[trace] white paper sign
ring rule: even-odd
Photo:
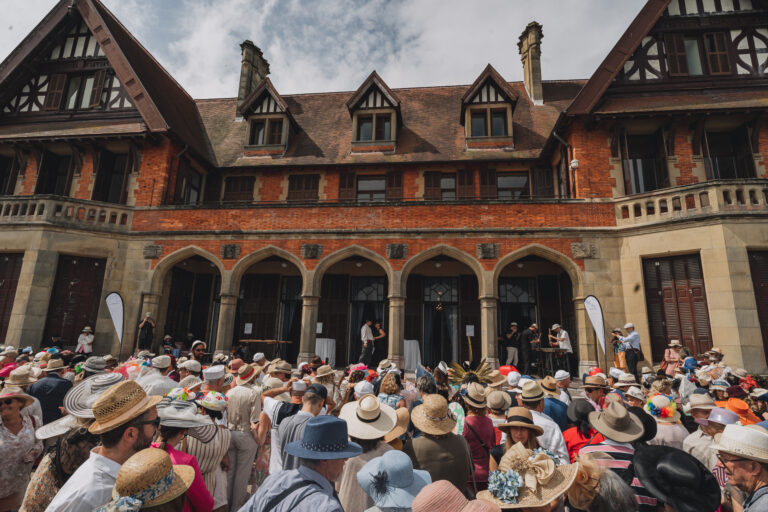
[[[605,340],[605,331],[602,308],[597,298],[593,295],[589,295],[584,300],[585,309],[592,324],[597,338],[605,354],[606,351]]]
[[[316,327],[316,334],[322,334],[323,330],[323,323],[321,322],[317,322]]]
[[[475,336],[475,326],[473,325],[466,325],[466,336],[472,337]]]
[[[245,323],[244,326],[244,334],[252,334],[253,330],[253,324],[251,323]]]
[[[122,339],[124,322],[124,306],[123,301],[119,293],[113,292],[106,296],[105,301],[111,316],[116,333],[120,344],[122,343]]]

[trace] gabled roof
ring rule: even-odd
[[[395,109],[399,109],[400,101],[396,94],[394,93],[374,70],[363,83],[350,97],[347,101],[346,105],[350,112],[354,109],[363,98],[363,97],[374,84]]]
[[[275,89],[270,79],[267,77],[246,97],[238,108],[238,112],[242,115],[247,115],[252,109],[257,107],[257,102],[265,92],[271,97],[282,112],[288,112],[288,107],[284,100]]]
[[[587,115],[591,113],[615,78],[622,69],[625,63],[632,55],[645,37],[663,14],[671,0],[648,0],[616,44],[603,61],[567,110],[567,115]]]
[[[511,103],[515,103],[518,99],[519,95],[509,83],[505,81],[490,63],[489,63],[471,86],[467,90],[461,98],[462,104],[460,119],[461,124],[464,124],[464,114],[468,103],[472,101],[481,90],[482,87],[489,81],[493,82],[499,89],[503,96]]]

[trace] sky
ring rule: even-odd
[[[589,78],[643,5],[644,0],[358,0],[102,0],[116,16],[194,98],[236,97],[240,70],[240,43],[248,38],[261,48],[271,67],[270,78],[280,94],[356,90],[374,68],[391,88],[463,84],[471,84],[489,62],[509,81],[522,80],[522,68],[517,47],[518,36],[530,21],[535,20],[543,25],[542,76],[544,80]],[[56,3],[52,0],[0,0],[6,4],[0,24],[0,61],[4,59]]]

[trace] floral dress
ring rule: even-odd
[[[0,421],[0,444],[2,448],[3,462],[0,466],[0,499],[19,493],[19,503],[29,481],[32,467],[36,459],[43,449],[42,442],[35,438],[35,426],[30,416],[22,415],[22,426],[17,434],[11,433]]]

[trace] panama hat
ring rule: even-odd
[[[37,379],[31,376],[31,369],[29,365],[23,365],[23,366],[13,369],[5,380],[4,382],[4,386],[11,386],[13,387],[24,386],[35,383]]]
[[[118,372],[92,375],[70,389],[64,396],[63,405],[66,411],[70,414],[79,418],[93,419],[94,416],[92,408],[96,400],[105,392],[114,385],[124,380],[123,376]]]
[[[598,375],[594,375],[592,376],[588,376],[585,378],[584,385],[585,388],[595,388],[610,389],[606,382],[604,378]]]
[[[94,401],[92,409],[95,420],[89,427],[89,431],[94,434],[102,434],[120,426],[140,416],[153,407],[161,400],[161,396],[148,396],[141,386],[132,380],[126,380],[118,383],[109,388]]]
[[[535,402],[544,399],[545,395],[543,390],[541,386],[535,381],[530,380],[523,384],[522,389],[521,398],[523,402]]]
[[[361,454],[363,450],[359,444],[349,441],[347,423],[343,419],[328,415],[324,415],[311,418],[307,422],[301,439],[287,444],[283,451],[299,458],[314,460],[334,460],[351,458]]]
[[[504,391],[498,390],[492,390],[487,397],[487,405],[489,409],[501,411],[505,411],[510,408],[512,404],[512,400],[510,394]]]
[[[58,371],[60,370],[69,368],[69,365],[65,364],[63,359],[52,359],[47,362],[45,369],[46,372]]]
[[[330,365],[321,365],[321,366],[317,368],[317,372],[315,378],[319,378],[331,375],[333,375],[333,370]]]
[[[90,424],[90,420],[78,418],[70,414],[69,414],[39,427],[35,431],[35,437],[40,440],[48,439],[62,435],[76,428],[86,427]]]
[[[211,419],[208,415],[198,414],[198,407],[193,401],[177,400],[168,397],[164,397],[157,405],[157,410],[161,425],[170,427],[181,428],[193,428],[203,426],[211,423]]]
[[[675,347],[681,347],[682,349],[683,345],[680,342],[680,341],[676,339],[671,339],[668,345],[668,347],[672,348]]]
[[[139,504],[139,508],[143,509],[168,503],[185,493],[191,485],[195,476],[195,471],[193,467],[185,465],[173,465],[169,455],[166,451],[156,448],[148,448],[133,455],[120,467],[112,494],[114,498],[112,502],[98,509],[99,512],[117,511],[122,510],[127,506],[135,508],[135,504]]]
[[[23,402],[22,408],[27,407],[34,403],[34,398],[22,391],[21,388],[13,387],[6,387],[0,394],[0,400],[11,399],[17,399]]]
[[[485,388],[480,384],[476,382],[471,382],[466,388],[462,395],[465,402],[472,407],[481,408],[485,408],[487,404],[485,393]]]
[[[503,385],[507,383],[507,378],[497,370],[493,370],[488,377],[487,383],[489,388],[499,388],[503,386]]]
[[[711,410],[717,407],[712,398],[708,394],[696,393],[690,395],[689,400],[690,409],[692,410],[696,409],[703,410]]]
[[[282,373],[290,375],[292,371],[291,364],[286,361],[280,360],[270,366],[269,374]]]
[[[460,491],[447,480],[439,480],[428,485],[423,488],[412,502],[411,509],[414,512],[500,512],[500,508],[494,504],[487,501],[479,500],[468,501],[461,491]]]
[[[94,331],[93,330],[90,326],[85,326],[82,330],[81,332],[86,332],[90,333]]]
[[[384,436],[384,440],[386,443],[390,443],[404,434],[407,430],[410,419],[410,414],[407,408],[399,408],[395,410],[396,416],[396,423],[392,430]]]
[[[237,376],[235,380],[237,385],[243,385],[248,383],[261,374],[262,368],[263,367],[255,365],[243,364],[237,371]]]
[[[341,409],[339,417],[347,422],[347,426],[350,436],[360,439],[369,440],[382,438],[394,428],[397,422],[397,415],[393,408],[380,402],[373,394],[367,394],[356,401],[345,404]]]
[[[529,429],[535,432],[537,436],[542,435],[543,431],[543,428],[534,424],[531,412],[525,407],[513,407],[508,410],[505,422],[497,425],[496,428],[503,429],[513,427],[521,427]]]
[[[488,490],[479,491],[476,498],[491,502],[503,509],[533,508],[547,505],[565,493],[572,485],[577,475],[578,464],[569,464],[557,466],[555,460],[543,452],[535,453],[531,450],[525,448],[521,443],[517,443],[506,452],[499,463],[499,471],[493,471],[489,477]],[[516,487],[516,492],[514,497],[505,496],[506,492],[511,487]],[[510,471],[518,478],[519,486],[510,480]]]
[[[367,462],[357,473],[357,481],[362,488],[379,509],[410,509],[413,501],[420,491],[431,482],[430,472],[423,470],[414,470],[412,461],[409,456],[399,450],[391,450]]]
[[[619,387],[631,386],[635,386],[638,384],[634,374],[628,373],[623,373],[618,379],[616,386]]]
[[[738,456],[747,459],[760,462],[765,464],[768,463],[768,431],[759,427],[750,427],[732,424],[726,426],[718,442],[712,446],[715,451]]]
[[[559,398],[560,395],[556,379],[552,376],[546,376],[538,382],[544,392],[552,397]]]
[[[639,417],[629,413],[625,407],[613,401],[609,406],[600,412],[594,411],[590,412],[588,418],[591,425],[600,433],[606,437],[617,442],[629,443],[636,440],[642,436],[644,431],[643,424]]]
[[[423,403],[413,408],[411,415],[411,420],[418,429],[425,433],[433,435],[441,435],[446,434],[452,431],[456,424],[456,419],[452,412],[449,410],[447,401],[443,396],[436,394],[431,394],[424,397]]]

